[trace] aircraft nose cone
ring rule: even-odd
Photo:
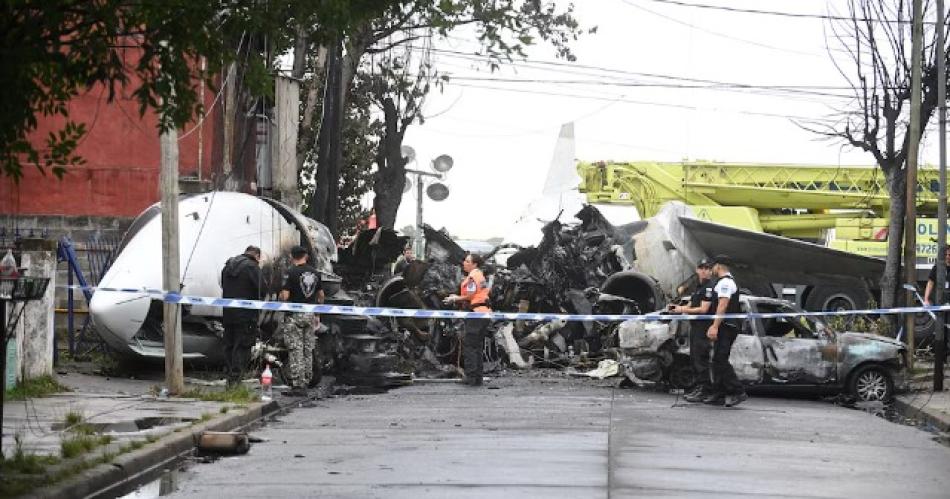
[[[150,296],[137,294],[106,291],[97,291],[93,296],[89,304],[89,311],[92,320],[102,338],[114,348],[126,351],[128,343],[142,326],[148,313],[151,301]]]

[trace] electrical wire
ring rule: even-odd
[[[827,54],[821,54],[796,50],[788,48],[775,46],[752,40],[741,38],[711,30],[689,23],[673,17],[662,14],[642,6],[636,4],[629,0],[620,0],[625,4],[631,7],[649,14],[686,27],[711,35],[757,47],[782,52],[819,58],[827,58]]]
[[[181,275],[181,282],[179,286],[181,288],[186,278],[197,247],[202,235],[204,229],[208,221],[214,203],[217,190],[212,191],[208,207],[205,213],[200,227],[190,251],[186,264]]]
[[[825,14],[798,13],[783,11],[774,11],[758,9],[743,8],[696,3],[692,3],[678,0],[646,0],[651,2],[682,7],[722,11],[737,13],[775,16],[788,18],[803,19],[816,19],[867,23],[867,22],[887,24],[912,24],[912,20],[866,18],[854,16],[844,16]],[[925,24],[934,24],[936,23],[925,21]]]
[[[216,94],[214,99],[208,109],[202,115],[194,127],[180,135],[177,139],[180,141],[187,137],[201,127],[204,121],[210,114],[219,100],[222,94],[227,87],[229,81],[233,74],[229,71],[227,76],[222,82],[221,87]],[[244,39],[246,35],[246,31],[243,31],[240,39],[237,51],[236,56],[240,56],[241,49],[244,45]],[[246,51],[250,52],[250,43],[248,43]]]
[[[850,87],[845,87],[833,85],[799,85],[795,86],[783,85],[762,85],[671,75],[658,73],[631,71],[608,67],[555,61],[535,60],[531,61],[512,61],[505,63],[507,65],[541,69],[539,66],[551,71],[557,71],[549,68],[564,68],[570,70],[589,70],[612,75],[634,76],[692,83],[701,83],[726,87],[734,87],[746,89],[763,89],[788,88],[801,90],[846,89],[850,91]],[[482,62],[492,60],[487,56],[457,51],[432,48],[433,52],[447,56]],[[590,73],[580,73],[590,75]]]
[[[482,85],[459,83],[455,85],[471,88],[512,92],[517,93],[526,93],[534,95],[542,95],[604,101],[616,101],[621,103],[682,109],[694,111],[710,111],[723,112],[743,115],[815,122],[835,123],[835,120],[820,118],[742,110],[735,110],[701,107],[683,104],[660,102],[655,102],[590,95],[525,90]]]
[[[770,90],[816,96],[853,99],[855,96],[815,91],[819,89],[846,90],[850,87],[775,85],[757,85],[734,83],[693,84],[651,83],[628,81],[580,80],[546,79],[531,79],[496,77],[450,76],[450,81],[484,81],[504,83],[519,83],[573,85],[585,85],[677,89],[735,89],[750,90],[757,89]]]

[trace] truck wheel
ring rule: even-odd
[[[842,311],[847,310],[866,309],[871,297],[867,290],[860,288],[850,288],[829,286],[827,287],[817,287],[812,290],[805,302],[805,309],[815,311]]]
[[[851,375],[848,387],[849,393],[859,401],[863,401],[867,402],[874,401],[886,402],[892,400],[894,393],[894,384],[890,373],[885,369],[876,365],[866,365],[859,368]]]

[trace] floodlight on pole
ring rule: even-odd
[[[449,187],[441,182],[434,182],[426,187],[424,178],[428,177],[443,180],[446,173],[454,167],[453,157],[443,153],[430,162],[432,172],[406,168],[406,173],[415,175],[416,197],[416,231],[413,249],[416,255],[420,258],[424,257],[423,212],[423,190],[434,201],[444,201],[449,195]],[[401,150],[403,157],[409,160],[410,157],[415,158],[415,150],[409,146],[403,146]],[[411,186],[404,191],[408,192]]]

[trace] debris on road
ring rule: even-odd
[[[248,452],[250,448],[250,441],[246,432],[226,432],[204,431],[195,436],[195,444],[199,452],[217,454],[244,454]]]

